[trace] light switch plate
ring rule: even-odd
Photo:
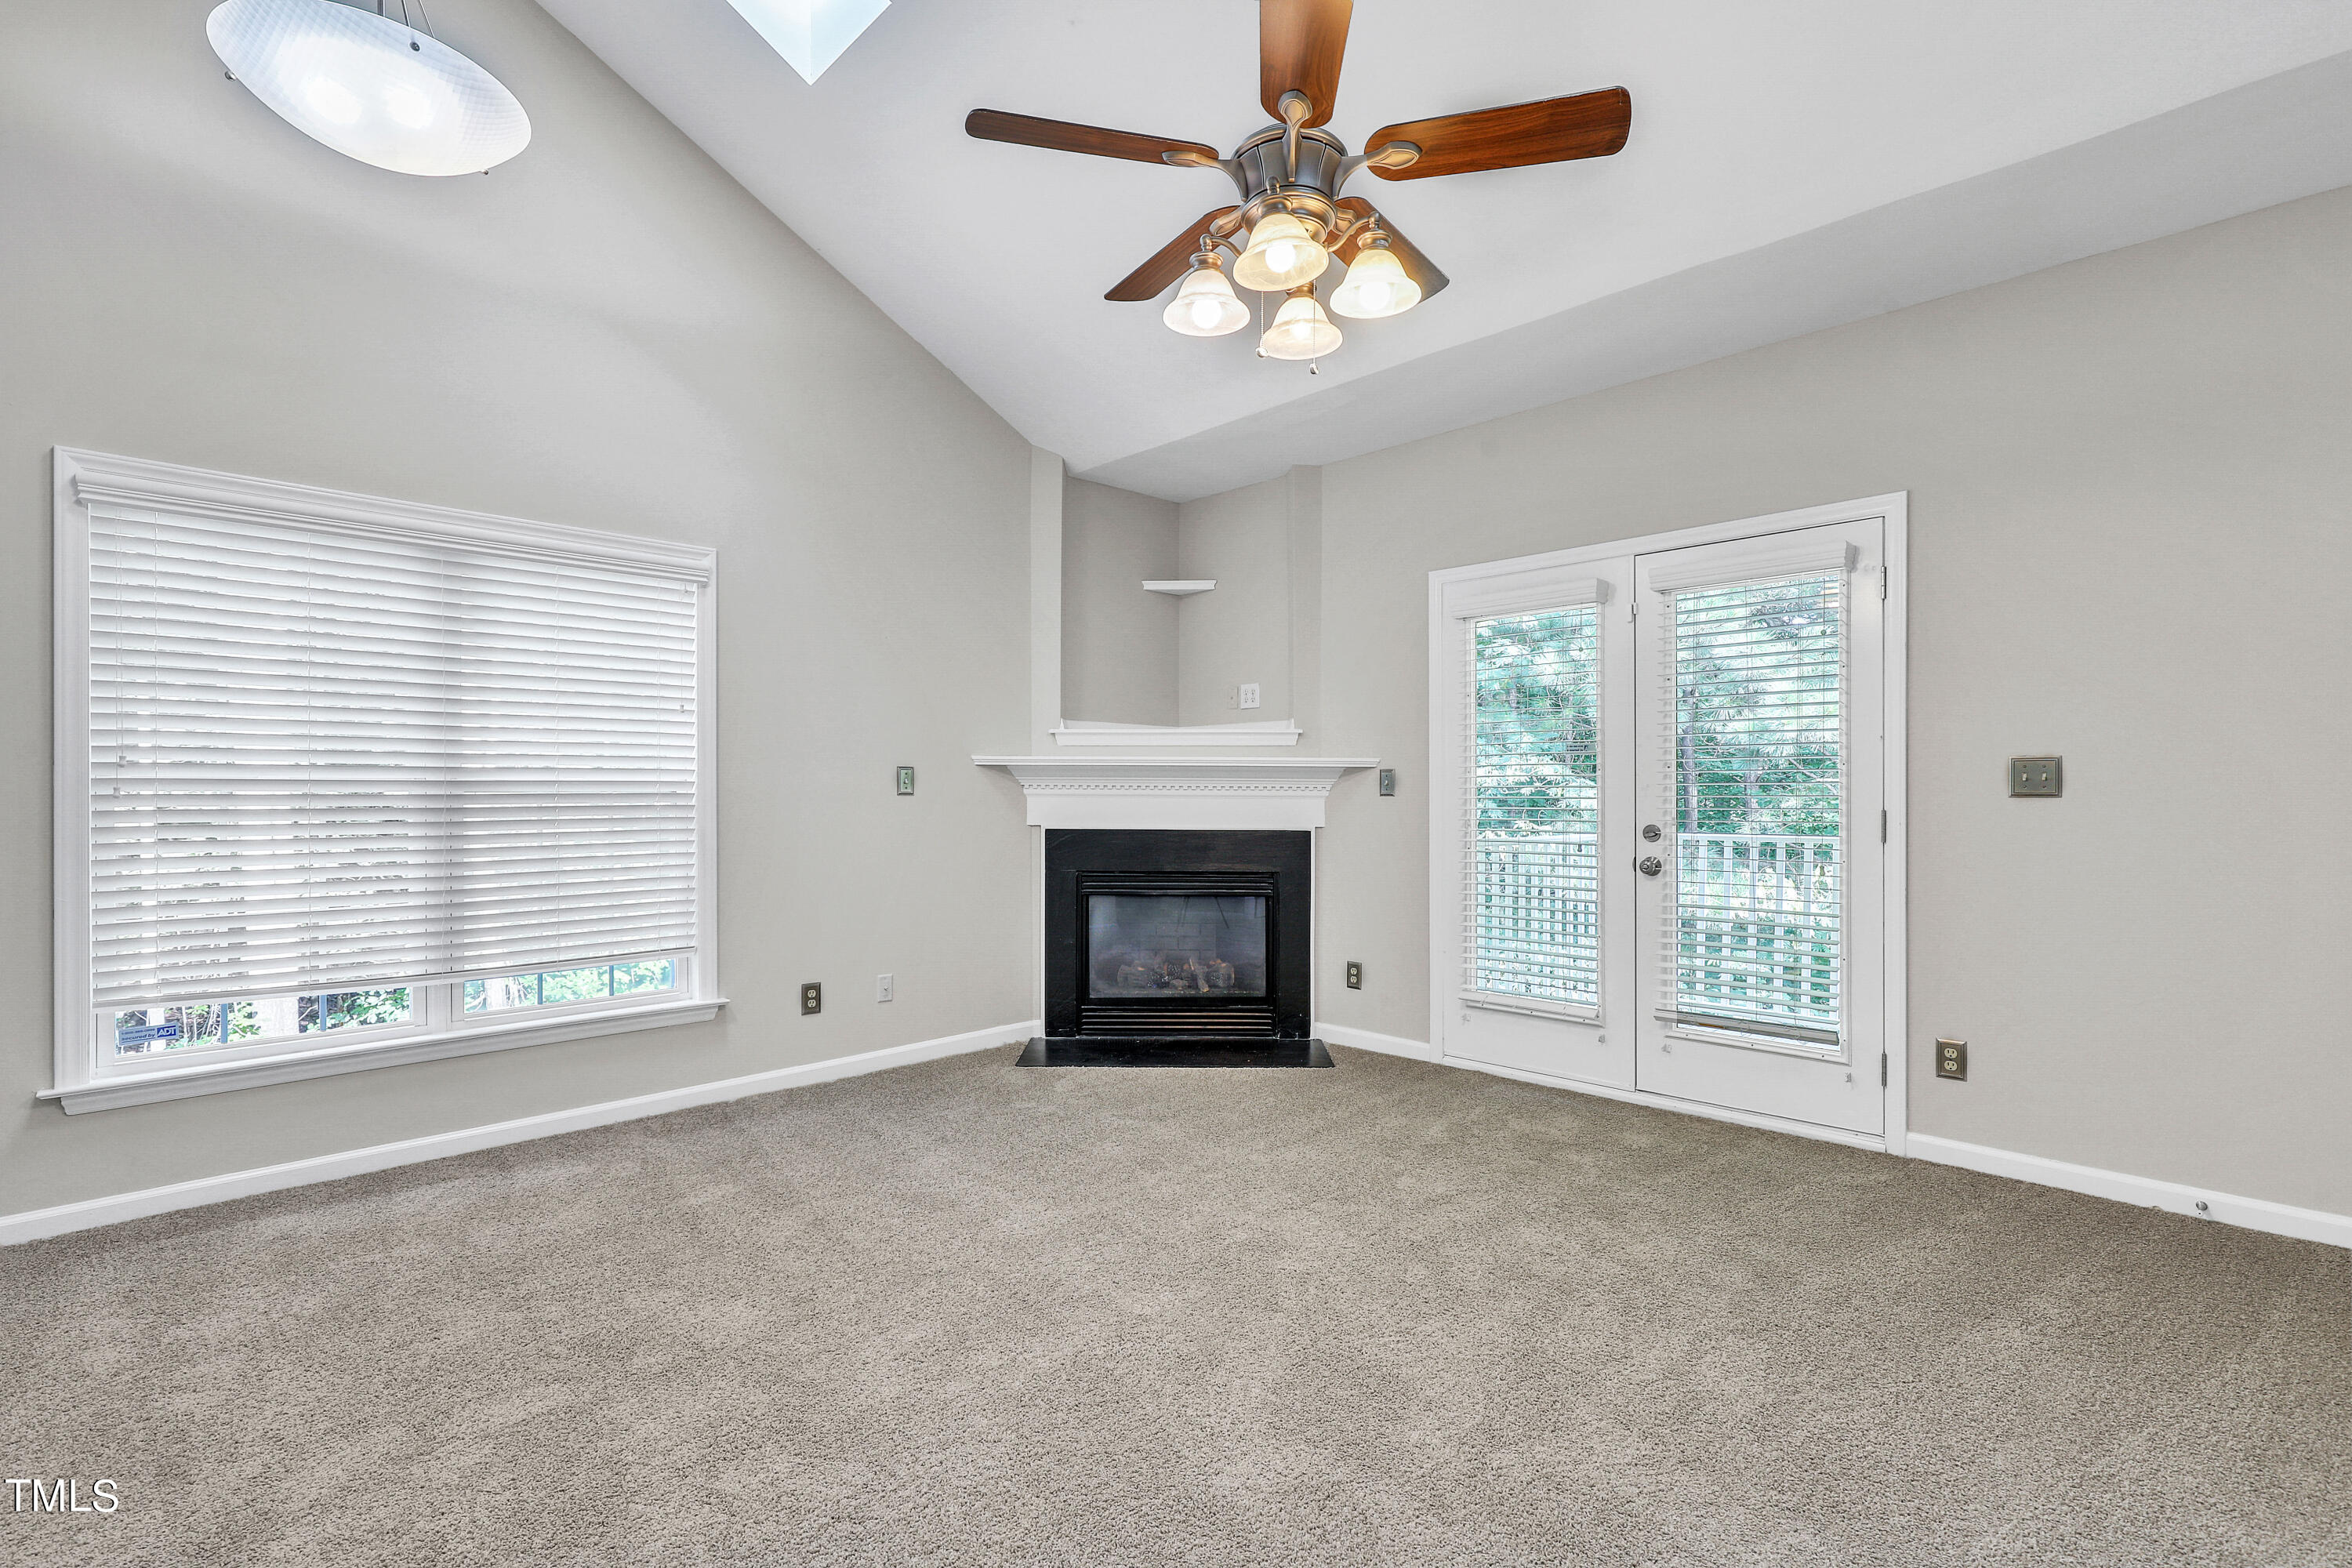
[[[876,999],[877,1003],[890,1003],[894,998],[894,976],[890,973],[882,973],[877,977],[877,993]]]
[[[1396,795],[1396,773],[1394,769],[1380,769],[1378,775],[1378,792],[1381,796],[1391,797]]]
[[[2011,758],[2009,765],[2009,794],[2013,797],[2057,797],[2063,794],[2063,759],[2058,756],[2021,756]]]
[[[1259,683],[1243,683],[1238,688],[1238,707],[1244,710],[1255,710],[1261,706],[1261,689]]]
[[[912,796],[916,792],[915,785],[916,769],[910,765],[898,765],[896,770],[896,793],[902,796]]]

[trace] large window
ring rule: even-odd
[[[671,1018],[716,1002],[709,952],[705,610],[710,558],[701,550],[59,452],[59,602],[86,606],[58,635],[59,1094],[73,1110],[288,1076],[289,1061],[396,1060]]]

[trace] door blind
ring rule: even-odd
[[[1465,746],[1464,975],[1468,999],[1491,1005],[1596,1007],[1599,1001],[1600,922],[1598,864],[1598,610],[1585,604],[1467,621],[1468,716]]]
[[[354,988],[624,961],[690,951],[697,939],[698,584],[669,571],[425,537],[376,535],[297,521],[245,521],[94,506],[89,545],[89,830],[94,1006],[111,1007]]]
[[[1674,715],[1659,736],[1671,753],[1657,773],[1669,791],[1660,814],[1675,829],[1664,913],[1661,1014],[1685,1025],[1725,1029],[1823,1050],[1839,1047],[1843,1001],[1845,599],[1843,570],[1665,592],[1660,711]]]

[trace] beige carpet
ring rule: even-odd
[[[2345,1252],[1969,1174],[1352,1051],[1331,1071],[1019,1070],[999,1051],[153,1219],[0,1252],[0,1447],[9,1473],[116,1478],[121,1510],[76,1520],[0,1511],[0,1562],[127,1564],[775,1563],[780,1564],[2352,1564],[2352,1281]]]

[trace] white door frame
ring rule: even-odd
[[[1882,889],[1885,986],[1881,1026],[1886,1061],[1885,1135],[1871,1136],[1610,1086],[1445,1057],[1447,1063],[1627,1101],[1903,1154],[1907,1142],[1907,491],[1431,572],[1428,585],[1430,775],[1434,786],[1458,748],[1445,726],[1446,705],[1439,700],[1454,672],[1444,597],[1448,584],[1851,521],[1883,519],[1886,578],[1883,667],[1885,698],[1884,790],[1887,816]],[[1454,787],[1432,787],[1430,794],[1431,1042],[1442,1055],[1454,954],[1443,945],[1452,937],[1451,881],[1458,869],[1459,849],[1449,807]]]

